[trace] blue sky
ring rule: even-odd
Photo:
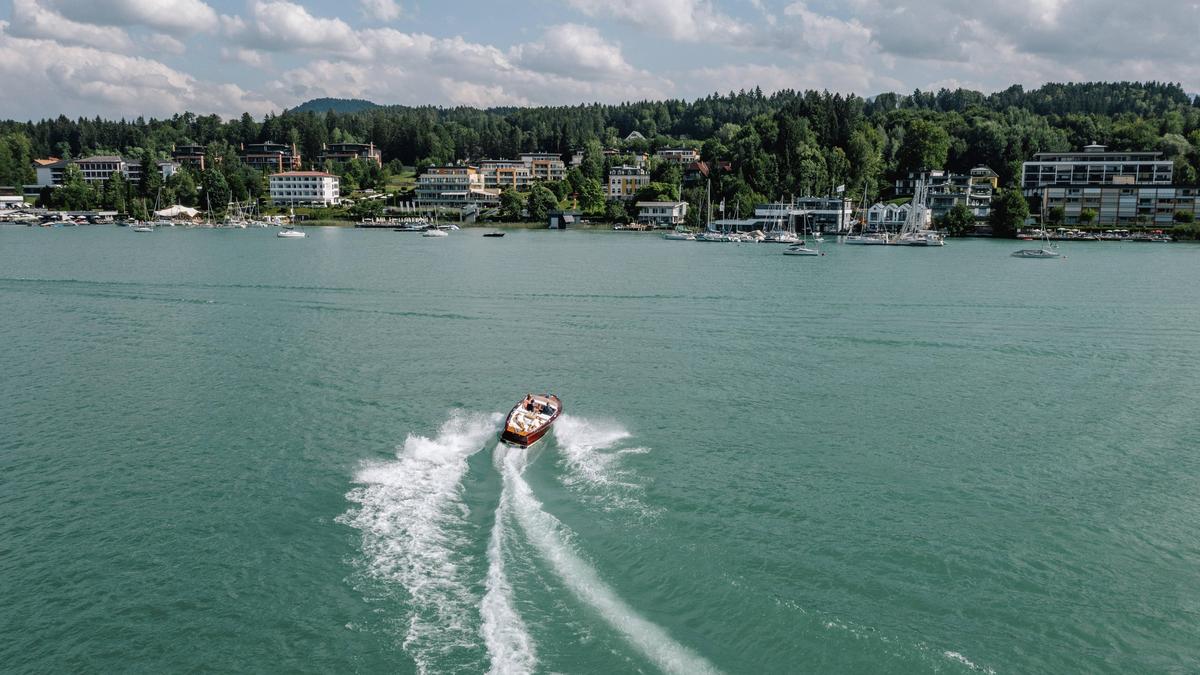
[[[742,88],[816,88],[861,94],[961,86],[993,91],[1017,82],[1031,87],[1048,81],[1129,79],[1179,81],[1190,91],[1200,91],[1200,4],[1189,0],[1130,3],[1124,0],[1010,0],[985,4],[949,0],[503,0],[57,0],[0,0],[0,114],[2,118],[31,119],[58,115],[161,116],[185,110],[231,116],[246,111],[258,116],[319,96],[360,97],[383,103],[458,105],[539,105],[675,97],[690,98]]]

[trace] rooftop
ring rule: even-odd
[[[326,172],[312,171],[291,171],[274,174],[270,178],[289,177],[328,177],[335,178],[338,176]]]

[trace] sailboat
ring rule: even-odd
[[[1062,257],[1055,244],[1051,243],[1047,232],[1043,226],[1041,237],[1041,247],[1036,249],[1023,249],[1013,252],[1010,256],[1020,258],[1031,258],[1044,259],[1057,258]]]
[[[859,226],[859,234],[853,235],[853,221],[848,228],[849,233],[841,242],[850,245],[887,245],[889,241],[889,236],[886,230],[874,232],[868,232],[868,210],[867,206],[868,196],[867,184],[865,180],[858,222]]]
[[[805,235],[798,242],[788,247],[783,253],[790,256],[820,256],[824,254],[818,249],[808,248],[807,243],[807,216],[806,218],[806,225],[803,231]]]
[[[902,230],[893,243],[897,245],[909,246],[938,247],[945,245],[943,236],[935,230],[931,230],[925,227],[926,203],[928,189],[922,181],[918,181],[908,216]]]

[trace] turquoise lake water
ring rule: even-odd
[[[2,228],[0,248],[0,670],[7,672],[521,672],[1178,673],[1200,671],[1200,360],[1199,245],[1064,243],[1065,260],[1014,260],[1017,242],[951,241],[943,250],[827,246],[825,258],[785,258],[777,246],[676,242],[623,233],[516,231],[499,240],[466,230],[441,240],[384,231],[312,229],[305,240],[279,240],[269,231]],[[564,419],[531,453],[498,447],[499,416],[529,391],[557,393],[565,401]]]

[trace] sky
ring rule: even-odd
[[[1180,0],[701,0],[101,0],[0,0],[0,118],[24,120],[59,116],[162,117],[185,111],[233,117],[247,111],[257,118],[317,97],[364,98],[383,104],[468,106],[549,105],[696,97],[742,89],[821,89],[869,96],[888,91],[966,87],[991,93],[1017,83],[1030,88],[1046,82],[1136,80],[1178,81],[1190,92],[1200,92],[1200,1]]]

